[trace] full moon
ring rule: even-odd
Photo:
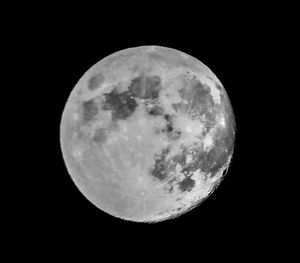
[[[86,198],[90,202],[102,211],[120,219],[138,222],[156,222],[174,218],[183,214],[198,206],[215,190],[226,174],[233,154],[235,134],[235,123],[233,111],[229,98],[221,82],[209,68],[197,59],[185,53],[171,48],[156,46],[142,46],[119,51],[101,60],[85,72],[71,92],[63,112],[60,127],[60,141],[64,161],[72,182]]]

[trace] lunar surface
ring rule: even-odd
[[[226,174],[233,154],[235,133],[235,122],[232,108],[227,94],[221,83],[211,70],[197,59],[180,51],[169,48],[156,46],[144,46],[128,49],[112,54],[94,65],[84,74],[70,94],[63,113],[60,129],[60,140],[64,160],[71,178],[79,190],[90,202],[103,211],[113,216],[127,220],[139,222],[157,222],[176,217],[196,207],[214,191]]]

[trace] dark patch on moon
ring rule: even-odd
[[[139,77],[132,79],[130,85],[128,86],[128,90],[131,92],[134,97],[139,98],[143,98],[144,90],[143,86],[144,82],[144,80],[143,76],[139,76]]]
[[[150,171],[151,175],[158,179],[162,181],[167,178],[168,173],[167,169],[168,163],[166,160],[166,157],[170,151],[170,149],[168,148],[164,148],[161,153],[156,155],[155,158],[156,159],[155,163],[154,168]]]
[[[159,93],[162,87],[161,86],[161,81],[160,77],[156,76],[145,76],[145,93],[144,98],[147,99],[156,99],[159,97]]]
[[[181,192],[186,192],[190,191],[194,188],[195,184],[195,181],[194,180],[189,177],[191,176],[186,176],[182,181],[178,182],[179,188]]]
[[[155,164],[154,168],[151,173],[151,174],[160,180],[164,181],[165,179],[170,177],[166,184],[165,188],[169,193],[173,192],[175,183],[178,187],[179,191],[183,192],[190,191],[195,187],[195,181],[191,177],[193,171],[196,171],[199,167],[199,165],[193,167],[186,163],[186,159],[187,149],[182,149],[181,154],[176,155],[171,160],[166,160],[166,155],[170,152],[167,147],[158,157]],[[174,175],[177,163],[182,166],[181,175],[185,178],[181,179],[177,176],[171,176],[172,174]]]
[[[182,102],[172,104],[172,106],[175,110],[179,112],[188,113],[190,116],[195,115],[195,116],[206,115],[210,118],[212,118],[210,111],[214,106],[214,102],[212,97],[210,93],[210,87],[204,84],[197,80],[190,80],[186,85],[190,86],[184,86],[178,91],[182,99],[187,101],[187,104]]]
[[[112,117],[113,121],[121,120],[125,120],[129,118],[135,111],[139,104],[138,103],[137,99],[141,99],[145,100],[154,101],[158,98],[160,90],[162,89],[160,76],[142,74],[138,77],[132,79],[127,91],[118,91],[116,86],[111,92],[103,94],[104,98],[102,109],[105,111],[112,111]],[[150,115],[155,116],[162,114],[163,110],[156,106],[151,108],[149,112]]]
[[[168,114],[164,114],[163,116],[163,120],[164,119],[166,124],[162,131],[168,135],[168,136],[173,132],[174,128],[173,119],[172,121],[172,116]]]
[[[191,150],[184,147],[180,150],[180,154],[176,155],[163,166],[170,173],[175,171],[176,164],[181,165],[181,169],[180,173],[183,179],[181,179],[174,177],[167,182],[167,188],[169,192],[173,192],[173,185],[176,184],[178,185],[178,189],[182,192],[191,191],[195,185],[195,181],[191,178],[192,174],[198,170],[198,169],[206,175],[212,173],[210,177],[214,177],[226,163],[228,159],[228,155],[218,147],[214,147],[209,151],[204,153],[202,149],[196,149]],[[193,158],[191,162],[187,163],[187,154],[192,153],[193,150]]]
[[[99,74],[93,75],[93,76],[89,78],[87,88],[91,91],[93,91],[99,88],[102,83],[103,83],[105,78],[104,77],[102,73],[97,73]]]
[[[164,110],[161,106],[155,105],[153,106],[151,106],[146,108],[147,114],[148,114],[153,117],[162,116],[164,114]]]
[[[152,75],[141,74],[141,75],[133,79],[128,87],[128,89],[132,94],[135,97],[139,99],[148,99],[155,100],[158,98],[160,90],[162,89],[160,76]]]
[[[95,143],[100,144],[105,141],[105,140],[107,136],[107,133],[106,135],[107,131],[106,130],[102,128],[98,128],[94,133],[93,138],[92,136],[92,141],[97,142]]]
[[[170,141],[174,141],[178,140],[181,136],[182,132],[177,128],[175,128],[174,123],[174,119],[176,116],[168,114],[163,114],[162,116],[165,121],[165,125],[162,129],[161,132],[167,136],[167,137]]]
[[[109,93],[104,93],[105,99],[103,103],[103,110],[106,111],[112,110],[112,117],[113,121],[122,120],[124,120],[131,116],[135,111],[138,106],[138,104],[135,99],[129,91],[119,92],[118,92],[116,88]]]
[[[89,122],[93,120],[97,116],[98,112],[98,108],[94,100],[92,98],[91,100],[85,101],[84,101],[82,105],[83,111],[83,119],[85,122]]]

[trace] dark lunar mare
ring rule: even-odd
[[[188,176],[193,172],[199,169],[204,173],[211,173],[211,177],[215,176],[221,167],[225,165],[228,159],[228,154],[226,151],[226,145],[222,145],[217,139],[215,142],[215,146],[207,152],[200,149],[193,149],[193,160],[187,164],[186,159],[187,154],[192,151],[185,147],[178,156],[174,156],[173,161],[181,165],[182,167],[182,173]]]
[[[145,76],[145,91],[144,98],[147,99],[156,99],[159,97],[159,93],[162,87],[161,86],[161,81],[160,77],[156,76]]]
[[[97,128],[99,129],[96,129],[93,136],[92,141],[97,143],[99,145],[103,142],[104,142],[107,136],[107,132],[106,130],[102,128]]]
[[[99,73],[95,75],[93,75],[93,76],[89,78],[87,87],[90,91],[94,91],[94,90],[98,89],[103,82],[104,81],[104,77],[103,74]]]
[[[111,110],[112,112],[112,117],[113,121],[120,120],[124,120],[131,116],[134,112],[138,106],[138,104],[135,99],[129,91],[119,92],[118,92],[116,88],[109,93],[104,94],[105,98],[103,106],[103,110],[108,111],[106,110]]]
[[[176,165],[177,163],[182,165],[183,167],[186,166],[186,152],[188,151],[183,151],[181,154],[174,157],[170,160],[165,159],[167,155],[170,151],[170,148],[166,148],[158,155],[156,155],[156,161],[154,167],[151,171],[151,175],[158,179],[162,181],[164,181],[170,177],[171,173],[175,171]],[[176,184],[178,185],[178,189],[182,192],[186,192],[191,190],[193,189],[195,185],[195,181],[191,178],[192,173],[191,175],[192,170],[186,170],[181,173],[184,175],[184,178],[180,180],[178,178],[174,178],[174,177],[169,180],[167,184],[168,190],[171,194],[174,188],[172,187]]]
[[[173,119],[174,116],[170,116],[169,114],[166,114],[164,110],[158,103],[159,92],[161,91],[162,87],[161,82],[161,78],[156,75],[151,75],[141,74],[141,75],[133,79],[128,87],[129,92],[137,99],[143,99],[146,111],[151,117],[155,117],[160,116],[164,118],[166,122],[166,126],[159,132],[165,133],[171,139],[179,138],[180,132],[174,130]]]
[[[174,188],[173,186],[176,184],[181,192],[187,192],[192,190],[195,186],[195,181],[191,177],[193,173],[199,169],[207,176],[210,172],[210,178],[213,178],[226,163],[229,156],[225,149],[230,149],[230,145],[224,144],[224,139],[220,139],[215,141],[215,146],[207,152],[205,152],[199,148],[189,149],[183,146],[180,150],[180,153],[176,155],[170,160],[166,160],[164,153],[163,151],[161,155],[157,160],[153,176],[164,180],[170,176],[175,170],[177,164],[181,165],[181,176],[183,176],[183,180],[172,176],[167,182],[166,187],[171,194]],[[191,154],[194,156],[192,162],[187,163],[187,154]],[[159,175],[163,174],[163,177],[159,177]]]
[[[201,81],[195,80],[191,80],[189,83],[189,87],[184,86],[183,88],[178,91],[182,99],[188,101],[188,103],[187,104],[183,103],[176,103],[172,104],[172,107],[177,111],[188,113],[192,116],[192,113],[196,113],[196,115],[203,115],[203,114],[207,115],[207,117],[211,118],[213,117],[209,111],[211,109],[214,107],[214,102],[212,97],[210,93],[210,88],[200,82]]]
[[[124,120],[131,116],[135,111],[138,106],[137,99],[141,99],[154,101],[158,98],[161,87],[161,80],[158,76],[154,76],[142,74],[140,76],[133,79],[129,85],[127,91],[119,92],[116,87],[109,93],[104,94],[105,100],[104,98],[103,110],[112,110],[112,115],[113,121],[120,120]],[[152,112],[153,116],[155,114],[155,110],[153,108]],[[157,109],[156,114],[159,113]]]
[[[195,184],[195,181],[192,179],[191,178],[193,172],[197,170],[192,168],[191,165],[186,163],[187,159],[187,154],[192,152],[188,149],[187,148],[182,146],[182,147],[180,150],[180,154],[177,155],[172,158],[172,161],[176,164],[180,164],[182,168],[181,172],[184,177],[182,180],[176,182],[180,191],[183,192],[190,191],[194,188]],[[196,150],[191,150],[194,151]]]
[[[169,148],[164,148],[161,153],[156,155],[155,157],[156,161],[153,169],[150,171],[151,175],[158,179],[162,181],[167,178],[168,175],[167,168],[168,163],[166,161],[166,157],[170,150]]]
[[[150,75],[142,74],[141,75],[133,79],[130,84],[128,88],[128,90],[132,93],[134,97],[141,99],[148,99],[155,100],[159,97],[159,93],[162,88],[161,84],[161,80],[159,76],[154,75]]]
[[[181,181],[176,184],[178,184],[178,188],[179,188],[181,192],[186,192],[190,191],[194,188],[195,184],[195,182],[192,178],[191,180],[191,175],[187,176],[185,176],[185,178]]]
[[[159,76],[142,74],[140,76],[132,80],[127,91],[119,91],[118,86],[114,87],[111,92],[104,93],[102,98],[97,97],[89,100],[82,103],[82,125],[89,125],[95,121],[98,114],[98,110],[111,111],[113,123],[117,123],[118,120],[126,120],[134,113],[139,104],[138,103],[137,99],[143,99],[144,104],[146,101],[154,107],[148,107],[149,111],[149,115],[156,116],[163,114],[163,109],[157,105],[157,99],[161,88],[161,80]],[[88,81],[87,88],[92,91],[96,90],[104,80],[104,76],[100,73],[99,73],[92,76]],[[106,132],[102,129],[97,129],[93,135],[92,141],[99,143],[104,141],[106,137]]]
[[[178,189],[182,192],[186,192],[190,191],[194,188],[196,183],[191,177],[194,172],[199,169],[205,173],[211,172],[214,176],[224,163],[224,159],[218,161],[218,156],[215,150],[210,150],[208,153],[204,152],[200,149],[187,149],[186,147],[182,147],[180,154],[173,157],[172,160],[166,160],[167,151],[163,151],[156,161],[154,168],[151,172],[152,175],[161,180],[165,180],[171,172],[175,170],[176,164],[180,164],[182,168],[180,175],[184,177],[183,179],[173,178],[168,181],[169,192],[173,191],[173,185],[177,183]],[[191,89],[185,89],[185,87],[180,91],[180,95],[183,99],[188,101],[189,105],[182,104],[178,105],[179,107],[175,110],[179,109],[184,112],[191,114],[193,111],[198,113],[207,115],[207,119],[213,122],[213,118],[215,117],[210,114],[209,109],[213,107],[213,101],[210,93],[210,89],[205,87],[200,81],[191,81]],[[169,138],[176,138],[180,137],[180,132],[174,131],[174,116],[165,113],[158,108],[154,108],[154,110],[149,111],[149,114],[158,115],[162,116],[166,120],[166,125],[161,132],[166,133]],[[186,163],[187,153],[193,153],[194,159],[191,163]]]
[[[97,105],[93,99],[86,101],[84,101],[82,105],[83,113],[83,120],[86,122],[91,122],[95,118],[98,113],[98,109]]]
[[[129,83],[128,89],[134,97],[139,98],[143,98],[144,88],[144,78],[143,76],[139,76],[139,77],[132,79],[130,85]]]

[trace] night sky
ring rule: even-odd
[[[117,257],[126,262],[131,258],[161,262],[158,258],[165,258],[168,262],[176,259],[201,261],[202,253],[216,253],[219,248],[223,247],[230,256],[232,251],[238,251],[245,257],[254,253],[249,247],[256,246],[258,250],[263,250],[264,240],[269,240],[274,233],[268,210],[270,206],[270,198],[265,194],[267,187],[266,178],[270,178],[269,167],[274,161],[267,158],[272,136],[269,127],[273,122],[270,118],[273,112],[269,105],[270,93],[267,78],[269,60],[274,54],[272,47],[274,26],[259,7],[245,7],[208,9],[175,2],[163,8],[151,3],[152,9],[147,11],[147,3],[141,3],[140,11],[134,12],[127,7],[123,13],[120,5],[114,13],[111,9],[94,8],[99,12],[89,15],[83,11],[73,12],[56,11],[52,14],[38,13],[20,32],[19,39],[23,39],[21,50],[28,58],[26,67],[31,68],[37,77],[28,77],[27,81],[36,83],[28,90],[27,96],[32,100],[27,107],[35,118],[20,121],[20,127],[35,127],[39,132],[28,132],[32,137],[28,157],[28,164],[34,162],[33,173],[39,178],[34,184],[38,192],[33,199],[34,209],[31,222],[40,233],[43,255],[50,258],[58,258],[62,255],[84,255],[95,254],[100,262],[115,262]],[[176,219],[154,224],[133,223],[115,218],[101,211],[85,199],[74,185],[65,167],[59,144],[59,126],[63,109],[71,91],[85,71],[101,59],[117,51],[143,45],[157,45],[173,48],[184,52],[198,59],[210,68],[222,83],[230,99],[236,123],[236,139],[232,163],[226,176],[214,193],[198,207]]]

